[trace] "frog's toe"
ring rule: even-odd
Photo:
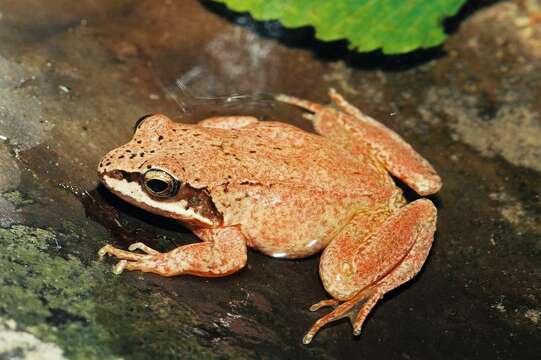
[[[140,254],[127,251],[116,248],[111,245],[106,245],[99,249],[98,254],[101,260],[105,255],[113,256],[119,259],[136,261],[149,255],[144,254]]]
[[[122,273],[126,266],[128,262],[127,260],[120,260],[113,268],[113,273],[117,275],[119,275]]]
[[[353,335],[360,335],[362,325],[370,312],[378,301],[383,296],[383,292],[377,287],[374,288],[368,288],[360,292],[350,299],[342,303],[338,300],[334,299],[323,300],[311,306],[310,311],[316,311],[327,306],[331,306],[335,309],[316,321],[307,333],[303,339],[303,344],[308,344],[319,330],[328,323],[347,317],[350,319],[353,329]]]
[[[110,252],[111,248],[114,248],[110,245],[106,245],[102,247],[98,250],[98,255],[101,261],[101,259]]]
[[[328,306],[332,306],[336,308],[326,315],[317,320],[312,326],[306,334],[303,339],[303,343],[306,344],[310,343],[313,338],[318,331],[324,326],[329,323],[346,317],[352,317],[352,314],[354,314],[357,301],[349,301],[339,304],[339,301],[331,299],[332,300],[325,300],[315,304],[310,308],[311,311],[315,311],[323,307]]]
[[[366,318],[378,301],[380,299],[383,297],[383,293],[377,290],[373,293],[367,298],[364,302],[360,308],[354,321],[351,317],[352,323],[354,336],[358,336],[361,332],[361,328]]]
[[[322,308],[324,307],[331,306],[335,307],[339,305],[340,301],[335,299],[326,299],[328,300],[323,300],[317,303],[310,306],[309,310],[313,312],[317,311]]]
[[[131,251],[139,250],[147,254],[152,255],[156,255],[161,253],[149,247],[141,242],[131,244],[128,248],[128,250]]]
[[[121,274],[125,270],[132,271],[137,270],[135,271],[152,272],[157,272],[157,267],[153,264],[155,264],[155,259],[150,258],[148,259],[143,259],[136,261],[120,260],[113,268],[112,272],[117,275]]]
[[[113,273],[119,275],[125,270],[132,271],[151,272],[163,276],[170,276],[177,275],[178,273],[175,268],[175,264],[168,263],[170,259],[166,254],[158,253],[154,255],[149,255],[135,254],[140,256],[137,260],[127,259],[121,259],[113,268]]]

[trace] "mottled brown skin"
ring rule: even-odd
[[[412,278],[421,268],[431,247],[436,220],[436,209],[428,199],[420,199],[408,205],[389,174],[396,176],[423,196],[440,190],[441,181],[431,165],[394,132],[359,111],[331,89],[334,106],[326,106],[282,95],[276,99],[307,109],[318,136],[280,122],[262,122],[252,117],[219,117],[207,119],[195,125],[173,122],[163,115],[153,115],[141,122],[131,142],[106,154],[97,171],[103,183],[125,200],[155,213],[177,219],[187,225],[204,242],[180,247],[167,253],[159,253],[140,243],[132,244],[127,252],[107,245],[100,250],[100,255],[110,254],[122,260],[114,267],[117,273],[125,269],[152,272],[165,276],[188,274],[203,276],[226,276],[244,267],[247,260],[247,246],[274,257],[296,258],[308,256],[324,249],[320,264],[320,274],[324,287],[333,298],[311,306],[313,312],[324,306],[334,306],[335,310],[317,321],[303,339],[308,344],[317,331],[328,322],[347,316],[351,319],[355,335],[359,333],[364,319],[379,299],[387,292]],[[181,183],[179,190],[167,200],[149,197],[141,179],[146,170],[166,171]],[[135,253],[138,249],[146,254]]]

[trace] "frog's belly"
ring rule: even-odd
[[[267,217],[263,220],[259,222],[252,222],[250,228],[242,227],[243,232],[247,237],[248,246],[266,255],[278,258],[300,258],[309,256],[319,252],[324,249],[349,220],[346,210],[338,209],[334,208],[333,211],[339,212],[339,216],[320,217],[316,220],[307,216],[304,221],[295,221],[290,217],[285,220],[279,217]]]
[[[292,259],[297,258],[302,258],[310,256],[319,252],[327,246],[330,241],[330,238],[326,239],[312,239],[305,241],[290,241],[290,239],[285,239],[281,241],[278,239],[271,239],[267,238],[263,241],[257,240],[248,244],[253,249],[271,257]]]
[[[324,249],[360,209],[367,209],[374,208],[373,197],[347,195],[322,191],[305,187],[271,188],[260,186],[251,185],[245,192],[242,188],[232,189],[226,194],[228,198],[218,204],[227,203],[229,207],[223,206],[224,220],[224,226],[240,225],[242,232],[246,236],[248,246],[267,255],[279,258],[298,258],[310,256]]]

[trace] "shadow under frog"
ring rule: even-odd
[[[98,250],[100,256],[110,255],[120,259],[113,271],[118,274],[125,270],[137,270],[167,276],[187,274],[206,277],[226,276],[243,268],[247,262],[247,246],[276,258],[304,258],[323,250],[319,270],[323,285],[332,298],[315,303],[309,310],[314,311],[330,305],[335,310],[317,320],[302,340],[307,345],[321,327],[330,322],[345,317],[350,317],[354,334],[358,335],[368,314],[385,293],[408,281],[419,272],[431,248],[436,224],[436,209],[429,199],[418,199],[408,204],[390,175],[395,176],[421,196],[437,193],[441,187],[441,180],[429,163],[398,135],[375,120],[363,114],[331,88],[332,105],[328,106],[278,94],[277,100],[306,109],[305,117],[313,122],[316,135],[281,122],[261,121],[249,116],[232,116],[208,118],[194,125],[174,122],[160,114],[147,117],[139,123],[132,141],[107,153],[98,166],[98,174],[103,184],[122,199],[147,211],[180,221],[203,242],[181,246],[167,253],[161,253],[140,242],[131,244],[127,251],[107,245]]]

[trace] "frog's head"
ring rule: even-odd
[[[110,190],[121,198],[134,205],[154,213],[199,226],[213,227],[222,223],[222,216],[215,206],[207,189],[193,187],[184,180],[180,169],[182,165],[175,157],[175,149],[170,147],[164,139],[175,136],[176,124],[164,115],[158,114],[141,118],[137,123],[134,136],[130,142],[109,152],[98,165],[98,175],[102,183]]]

